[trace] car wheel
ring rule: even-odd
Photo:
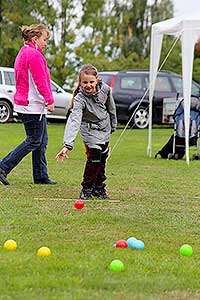
[[[148,107],[140,106],[135,112],[135,113],[131,122],[131,127],[133,128],[144,129],[148,127],[149,121],[149,116]]]
[[[13,113],[12,110],[11,106],[5,101],[4,100],[0,100],[0,123],[5,123],[12,120]]]

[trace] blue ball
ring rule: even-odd
[[[143,250],[144,248],[144,242],[140,240],[137,240],[133,242],[132,247],[139,250]]]
[[[128,247],[132,247],[132,244],[136,241],[138,240],[134,237],[131,237],[127,239]]]

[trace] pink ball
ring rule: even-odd
[[[84,202],[81,200],[77,200],[76,202],[75,200],[74,207],[77,209],[82,209],[84,206]]]

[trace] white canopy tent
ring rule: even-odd
[[[193,67],[194,51],[194,47],[196,43],[200,37],[200,12],[197,14],[188,16],[184,16],[170,19],[152,25],[151,38],[150,68],[150,76],[149,99],[149,128],[148,143],[147,152],[150,157],[152,153],[152,104],[155,85],[156,78],[157,74],[163,37],[164,34],[177,36],[178,37],[180,36],[181,41],[182,53],[182,66],[183,86],[184,108],[185,138],[186,161],[189,165],[189,128],[190,108],[190,104],[191,88]],[[200,71],[199,74],[200,77]]]

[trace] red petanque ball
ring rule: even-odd
[[[118,240],[116,243],[115,247],[118,248],[127,248],[128,246],[128,245],[127,241],[123,240]]]
[[[77,200],[76,202],[75,200],[74,207],[77,209],[82,209],[84,206],[84,202],[81,200]]]

